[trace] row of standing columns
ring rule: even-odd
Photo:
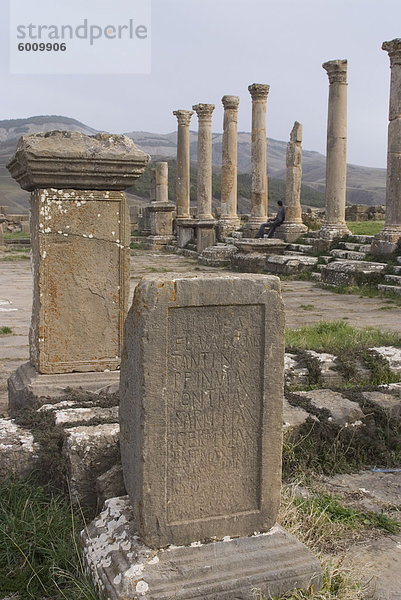
[[[323,63],[329,79],[329,92],[327,133],[325,221],[319,235],[321,239],[328,242],[351,233],[347,227],[345,219],[347,163],[347,60],[333,60]],[[372,247],[373,253],[384,254],[394,251],[401,234],[401,39],[384,42],[382,48],[390,54],[391,79],[386,202],[386,221],[384,229],[375,238]],[[244,237],[253,237],[267,216],[268,184],[266,161],[266,109],[269,86],[264,84],[253,84],[248,88],[252,98],[252,188],[250,220],[244,226]],[[221,184],[221,217],[218,223],[223,236],[237,228],[239,224],[237,209],[237,123],[239,100],[237,96],[226,95],[222,99],[224,114]],[[199,122],[198,143],[198,182],[197,197],[198,203],[197,226],[211,230],[214,222],[212,211],[212,132],[211,123],[214,104],[197,104],[192,109],[197,113]],[[296,122],[287,149],[286,222],[282,232],[286,238],[299,237],[305,230],[301,217],[300,193],[302,172],[302,126]],[[178,110],[173,113],[178,119],[177,163],[177,224],[186,227],[194,226],[190,216],[190,159],[189,126],[193,111]],[[178,229],[179,245],[184,245],[190,238],[190,232],[185,237]],[[204,241],[209,243],[212,239],[209,233]]]
[[[193,111],[181,110],[172,112],[178,119],[177,153],[177,178],[176,189],[178,242],[181,247],[190,239],[191,232],[185,235],[186,228],[193,227],[193,220],[190,220],[190,157],[189,128],[191,117],[196,111],[198,118],[198,166],[197,189],[197,222],[198,232],[204,238],[207,230],[214,229],[215,223],[212,213],[212,115],[215,108],[214,104],[198,104],[193,106]],[[252,99],[252,182],[251,215],[245,234],[252,236],[267,217],[266,127],[266,108],[269,85],[253,84],[249,88]],[[224,110],[221,183],[221,217],[219,221],[220,230],[223,236],[236,229],[241,224],[237,212],[237,129],[239,97],[226,94],[222,99]],[[204,242],[211,241],[208,233]]]

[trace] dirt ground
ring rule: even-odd
[[[401,309],[390,305],[386,300],[365,298],[354,295],[340,295],[319,288],[314,282],[300,281],[282,281],[282,290],[286,311],[287,327],[295,327],[315,323],[321,320],[345,319],[353,325],[361,327],[366,326],[373,326],[393,331],[401,331]],[[6,415],[7,401],[7,379],[10,373],[22,363],[27,361],[29,356],[28,341],[28,334],[31,312],[32,281],[30,261],[26,260],[0,262],[0,326],[12,327],[13,335],[0,336],[0,414]],[[159,272],[196,272],[219,271],[217,268],[199,266],[197,261],[173,254],[141,250],[135,250],[131,260],[131,295],[140,278],[144,275]]]

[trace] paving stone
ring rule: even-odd
[[[381,347],[372,347],[371,349],[375,351],[382,356],[388,360],[391,370],[396,373],[401,373],[401,348],[398,348],[390,346],[385,346]]]
[[[300,407],[296,407],[291,405],[284,396],[283,403],[283,431],[286,436],[288,433],[292,433],[300,428],[306,421],[310,417],[317,421],[315,415],[310,415],[307,411]]]
[[[394,395],[377,392],[363,392],[363,397],[375,405],[383,410],[389,417],[396,418],[400,417],[401,413],[401,399],[394,396]]]
[[[34,441],[32,434],[27,430],[20,427],[12,420],[4,419],[0,419],[0,482],[8,476],[12,476],[18,478],[28,475],[37,464],[39,447]]]
[[[318,389],[320,390],[302,391],[296,393],[307,398],[312,404],[314,406],[319,409],[327,409],[331,415],[330,420],[335,424],[340,426],[355,425],[360,425],[363,418],[364,414],[359,405],[355,402],[349,400],[337,392],[327,389]]]
[[[80,423],[89,422],[93,420],[118,422],[118,406],[108,408],[94,407],[88,408],[69,408],[55,411],[55,424],[65,426],[75,423]]]

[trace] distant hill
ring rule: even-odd
[[[67,117],[51,115],[53,116],[36,116],[25,119],[6,120],[0,121],[0,205],[7,205],[9,213],[26,213],[29,209],[29,194],[20,189],[18,185],[10,176],[5,166],[15,150],[16,144],[20,136],[43,131],[47,132],[55,129],[77,131],[90,135],[97,134],[95,130],[76,120]],[[347,199],[348,203],[385,204],[385,169],[375,169],[353,165],[348,165]],[[325,168],[325,157],[318,152],[303,150],[303,179],[302,202],[311,206],[324,206]],[[170,160],[176,157],[176,132],[165,134],[133,131],[126,134],[133,139],[136,145],[151,155],[154,160],[166,159]],[[269,179],[269,200],[274,204],[276,196],[282,196],[284,191],[286,142],[268,138],[267,158]],[[238,132],[239,208],[241,212],[249,212],[251,156],[251,134],[246,132]],[[214,197],[219,198],[219,171],[221,163],[222,134],[213,134],[213,162],[215,170],[214,183]],[[192,165],[192,195],[194,200],[196,176],[197,142],[197,132],[190,131],[190,149]],[[145,178],[139,180],[135,192],[137,196],[148,197],[149,189]],[[175,189],[174,166],[170,163],[170,194]]]

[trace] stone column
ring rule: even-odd
[[[325,208],[325,220],[320,233],[320,238],[328,241],[351,234],[345,223],[346,185],[347,164],[346,160],[347,142],[347,60],[334,60],[326,62],[322,65],[328,74],[330,84],[329,89],[327,136]]]
[[[188,110],[177,110],[172,113],[176,116],[178,121],[177,144],[177,167],[176,190],[176,205],[177,215],[176,219],[177,241],[178,247],[183,248],[194,236],[194,220],[191,216],[190,211],[190,131],[189,129],[191,118],[195,111]]]
[[[200,103],[192,107],[198,116],[198,151],[197,162],[198,166],[197,175],[197,218],[196,227],[197,249],[199,253],[205,248],[215,244],[215,227],[216,223],[212,213],[212,116],[215,106],[211,104]]]
[[[147,238],[145,244],[147,248],[154,249],[160,249],[173,241],[173,213],[175,209],[175,205],[168,200],[168,162],[158,162],[155,166],[155,194],[156,198],[147,209],[149,220],[150,234]]]
[[[260,225],[267,221],[267,209],[268,189],[266,169],[266,112],[267,98],[270,86],[263,84],[258,84],[254,83],[248,87],[250,93],[252,98],[252,154],[251,158],[252,166],[251,216],[248,222],[244,228],[244,237],[254,237],[259,229]]]
[[[276,231],[275,236],[282,239],[287,242],[293,242],[309,229],[302,223],[302,213],[300,200],[301,192],[302,170],[302,126],[299,122],[295,122],[290,135],[290,140],[287,145],[286,164],[286,187],[285,210],[285,221]]]
[[[24,190],[31,191],[31,238],[33,273],[33,305],[30,332],[30,363],[19,368],[9,380],[10,409],[37,402],[39,397],[59,396],[66,387],[82,387],[86,389],[98,389],[118,380],[123,327],[127,311],[129,287],[130,238],[129,217],[124,190],[131,186],[143,172],[151,157],[137,149],[131,139],[121,135],[99,134],[95,136],[87,136],[77,132],[53,132],[23,136],[19,141],[16,153],[7,166],[12,176]]]
[[[240,225],[240,220],[237,214],[237,128],[239,97],[228,95],[222,97],[224,112],[222,150],[221,189],[221,216],[219,220],[219,237],[222,239],[228,235]]]
[[[385,225],[382,231],[375,236],[372,245],[372,252],[376,254],[389,254],[394,252],[401,237],[401,37],[384,43],[381,48],[389,53],[390,60],[391,76],[388,139],[387,170],[386,201],[386,214]]]
[[[190,219],[190,134],[189,127],[193,111],[187,110],[178,110],[173,112],[177,119],[178,123],[177,142],[177,166],[176,193],[177,219]]]

